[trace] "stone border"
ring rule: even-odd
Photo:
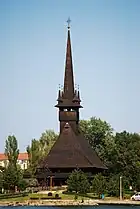
[[[84,202],[77,200],[78,201],[70,200],[49,200],[37,201],[33,200],[35,201],[28,200],[30,201],[18,202],[0,202],[0,206],[79,206],[77,205],[89,206],[106,205],[140,205],[140,201],[122,200],[124,201],[115,200],[117,201],[107,200],[84,200]]]

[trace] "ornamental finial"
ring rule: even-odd
[[[68,25],[68,29],[70,29],[70,23],[71,21],[70,16],[67,21]]]

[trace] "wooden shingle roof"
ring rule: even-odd
[[[77,167],[81,168],[90,167],[103,169],[107,169],[106,168],[103,164],[100,159],[95,152],[91,147],[88,142],[84,137],[84,136],[80,134],[76,134],[68,123],[67,122],[62,131],[47,157],[41,162],[40,167],[57,168],[70,167],[74,168]]]

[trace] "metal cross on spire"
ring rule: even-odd
[[[71,21],[70,16],[67,21],[68,25],[68,30],[70,27],[70,23]]]

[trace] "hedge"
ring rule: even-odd
[[[37,194],[33,194],[30,196],[30,200],[39,200],[52,199],[60,199],[62,198],[58,195],[60,194],[55,194],[55,196],[52,195],[52,193],[49,193],[46,195]]]
[[[22,193],[24,192],[20,193],[12,193],[4,194],[0,194],[0,199],[5,199],[12,198],[23,197],[28,196],[29,193],[26,192]]]
[[[61,199],[61,197],[51,197],[47,196],[45,197],[30,197],[30,200],[52,200]]]

